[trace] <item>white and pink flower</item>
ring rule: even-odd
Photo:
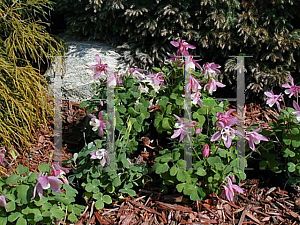
[[[230,201],[233,201],[234,199],[234,194],[235,192],[242,193],[244,192],[242,188],[237,185],[233,184],[233,183],[235,179],[234,177],[230,178],[231,177],[226,177],[226,180],[228,184],[226,187],[226,185],[222,185],[224,189],[221,195],[222,198],[226,198],[225,197]]]
[[[219,82],[218,82],[214,79],[212,78],[209,82],[209,83],[204,86],[204,89],[208,89],[209,93],[211,94],[217,90],[217,87],[223,87],[227,86],[223,84]]]

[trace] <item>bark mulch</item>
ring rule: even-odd
[[[139,189],[138,196],[134,198],[130,197],[114,202],[107,208],[97,211],[94,206],[94,202],[88,203],[85,210],[76,225],[85,224],[116,224],[125,225],[138,224],[142,225],[167,224],[173,225],[182,224],[234,224],[238,225],[247,224],[300,224],[300,218],[299,214],[300,206],[300,194],[289,192],[278,187],[266,187],[262,186],[263,181],[256,179],[248,179],[240,185],[245,190],[243,194],[235,195],[235,202],[229,202],[220,198],[215,195],[211,195],[207,200],[193,202],[181,195],[163,195],[154,188],[150,190]],[[74,152],[78,152],[83,146],[85,140],[83,136],[84,126],[82,122],[86,115],[84,109],[74,102],[65,101],[63,104],[62,114],[63,118],[63,160],[71,158]],[[19,154],[17,161],[21,164],[29,166],[31,171],[37,171],[37,168],[40,163],[49,163],[54,147],[54,139],[53,135],[54,121],[49,120],[46,127],[42,126],[35,134],[36,139],[28,154]],[[246,116],[245,121],[245,125],[260,124],[261,127],[268,129],[270,122],[274,122],[279,115],[273,109],[264,109],[260,106],[256,104],[249,104],[245,109]],[[53,98],[48,100],[53,102]]]
[[[235,195],[235,202],[229,202],[214,195],[204,201],[191,202],[186,198],[182,196],[164,196],[157,192],[149,190],[144,190],[140,189],[138,197],[134,198],[129,197],[112,204],[112,208],[108,208],[98,211],[94,209],[94,204],[91,204],[86,210],[76,225],[83,224],[114,224],[127,225],[131,224],[142,225],[171,224],[169,225],[186,224],[234,224],[238,225],[247,224],[290,224],[295,225],[300,223],[299,208],[300,210],[300,195],[296,194],[290,193],[277,187],[260,187],[260,183],[258,179],[247,180],[240,185],[244,190],[243,194]]]

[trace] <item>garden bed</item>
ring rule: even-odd
[[[120,224],[124,225],[128,224],[175,224],[236,224],[240,225],[245,224],[300,224],[300,218],[299,214],[300,204],[300,192],[290,188],[289,191],[283,189],[285,185],[279,185],[275,177],[270,177],[270,174],[262,172],[258,180],[255,176],[258,171],[247,171],[247,176],[256,178],[245,180],[240,186],[244,189],[244,193],[236,195],[235,202],[229,202],[220,198],[216,195],[212,195],[204,201],[197,201],[193,202],[181,194],[175,193],[161,194],[155,184],[147,184],[147,189],[141,189],[137,190],[137,197],[127,197],[123,200],[115,201],[107,207],[101,210],[96,210],[93,201],[86,205],[86,209],[76,224]],[[63,105],[63,139],[64,143],[63,152],[63,161],[72,158],[74,153],[79,151],[84,145],[84,139],[81,131],[84,131],[84,120],[86,117],[85,109],[79,106],[77,103],[65,101]],[[40,129],[35,133],[36,141],[30,151],[30,155],[19,155],[17,164],[28,166],[31,171],[38,171],[38,165],[42,163],[49,163],[50,154],[53,150],[53,133],[54,121],[50,120],[47,126]],[[276,120],[276,112],[271,109],[265,109],[257,104],[249,104],[246,108],[246,115],[245,122],[246,126],[256,123],[265,128],[269,128],[269,122]],[[53,103],[53,97],[48,100]]]

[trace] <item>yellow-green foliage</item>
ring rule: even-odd
[[[0,105],[0,145],[9,149],[14,146],[24,147],[30,147],[33,137],[33,133],[41,124],[45,124],[48,117],[53,118],[53,107],[47,102],[46,89],[47,84],[44,78],[40,75],[38,70],[31,65],[34,63],[41,64],[47,55],[59,55],[63,54],[63,45],[48,33],[45,28],[46,24],[41,20],[46,20],[46,9],[50,11],[52,2],[48,0],[22,0],[17,1],[5,0],[0,2]]]

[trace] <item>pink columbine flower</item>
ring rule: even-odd
[[[210,153],[210,146],[207,144],[206,143],[203,147],[203,156],[205,157],[209,157]]]
[[[179,42],[173,41],[170,42],[173,46],[178,48],[177,53],[177,55],[179,55],[183,54],[185,56],[189,55],[188,49],[195,49],[196,47],[187,43],[187,42],[184,41],[186,40],[183,40]]]
[[[201,99],[201,94],[198,90],[197,92],[190,95],[192,102],[192,104],[197,105],[198,103],[201,107],[203,105],[203,101]],[[185,97],[185,95],[181,95],[184,97]]]
[[[43,190],[46,190],[50,188],[55,192],[57,193],[61,193],[61,191],[58,185],[59,184],[63,184],[63,183],[58,177],[45,175],[40,175],[39,173],[38,177],[38,181],[34,188],[34,193],[32,198],[30,199],[34,199],[36,195],[36,191],[37,192],[41,200],[43,196]]]
[[[202,105],[203,105],[203,102],[200,97],[201,97],[201,94],[198,90],[198,92],[191,94],[192,103],[195,105],[199,104]]]
[[[192,91],[196,93],[197,91],[201,89],[201,87],[199,83],[194,77],[195,76],[191,75],[191,86],[186,85],[187,90],[188,92],[191,91],[192,88]]]
[[[135,75],[133,74],[137,72],[143,72],[147,70],[136,68],[129,68],[129,72],[131,75]]]
[[[232,109],[230,110],[228,110],[225,114],[218,112],[217,113],[218,121],[216,123],[217,126],[222,127],[220,124],[221,123],[223,123],[223,127],[227,126],[231,126],[237,123],[238,120],[237,117],[230,116],[232,115],[230,114],[236,110]]]
[[[61,179],[62,179],[62,180],[65,184],[69,184],[69,183],[66,177],[65,176],[67,172],[68,174],[71,169],[60,166],[58,163],[53,163],[51,164],[52,174],[55,176]]]
[[[116,86],[120,86],[122,83],[122,82],[119,78],[117,74],[118,73],[114,73],[110,74],[107,80],[108,85],[109,87],[114,86],[112,87]]]
[[[173,54],[167,53],[170,58],[166,60],[169,61],[176,62],[177,61],[181,58],[180,57],[175,55],[176,54]]]
[[[164,83],[164,74],[161,72],[157,72],[159,73],[146,75],[146,77],[151,78],[154,84],[158,86],[162,86],[166,85]]]
[[[234,192],[243,193],[243,189],[237,185],[233,184],[232,182],[234,181],[234,177],[230,178],[231,177],[226,177],[226,181],[227,179],[228,186],[222,185],[224,189],[221,195],[222,198],[226,198],[225,197],[230,201],[233,201],[234,199]]]
[[[217,87],[223,87],[227,86],[223,84],[219,82],[218,82],[214,79],[212,78],[209,83],[204,86],[204,89],[208,89],[210,94],[211,94],[216,91]]]
[[[199,83],[194,77],[194,76],[191,75],[191,85],[192,91],[197,92],[201,89],[201,87]]]
[[[4,161],[6,151],[5,148],[1,147],[0,148],[0,164],[3,166],[5,166],[5,162]]]
[[[186,59],[187,63],[186,61],[187,66],[189,63],[193,63],[198,69],[201,69],[201,67],[197,62],[201,60],[202,59],[196,60],[195,59],[194,61],[193,56],[191,56],[187,57],[187,61]]]
[[[291,113],[295,115],[296,115],[296,119],[299,123],[300,121],[300,107],[294,99],[293,103],[294,109],[297,111],[293,112]]]
[[[93,115],[92,114],[88,114],[88,118],[89,117],[91,118],[90,125],[93,127],[92,130],[95,131],[99,129],[99,136],[102,137],[103,135],[103,130],[106,129],[106,125],[107,121],[103,120],[103,111],[101,111],[100,113],[99,111],[98,119]]]
[[[221,123],[223,122],[218,123],[218,126],[221,127],[221,131],[218,131],[212,136],[210,141],[216,141],[220,139],[222,137],[223,140],[226,147],[229,149],[232,143],[233,138],[234,139],[236,135],[235,136],[236,131],[232,128],[229,126],[232,126],[234,124],[234,120],[229,120],[227,124]]]
[[[196,128],[195,133],[197,135],[201,133],[202,132],[202,128],[201,127],[197,127],[199,128]]]
[[[291,84],[291,85],[287,83],[282,85],[282,87],[286,88],[290,88],[286,90],[285,89],[285,93],[290,96],[288,97],[290,98],[294,95],[297,99],[298,95],[299,91],[300,93],[300,86],[298,86],[294,85],[294,81],[292,76],[289,76],[289,80]]]
[[[246,134],[245,137],[248,141],[249,143],[249,147],[254,151],[255,149],[255,145],[253,144],[259,144],[261,140],[262,141],[268,141],[268,139],[264,136],[260,134],[256,133],[262,128],[259,128],[253,131],[245,131]]]
[[[6,203],[7,205],[6,200],[5,196],[1,195],[0,196],[0,206],[3,206],[7,212]]]
[[[264,94],[268,97],[267,104],[271,107],[276,103],[279,113],[281,110],[279,101],[282,101],[283,99],[283,94],[275,95],[273,92],[273,91],[269,92],[264,92]]]
[[[221,67],[220,65],[216,64],[213,62],[212,63],[208,63],[204,64],[203,68],[204,70],[204,76],[207,80],[208,76],[209,73],[210,75],[211,73],[212,77],[214,77],[216,73],[220,73],[221,71],[217,69]]]
[[[107,153],[105,149],[99,149],[91,152],[90,151],[91,159],[100,159],[101,161],[101,165],[104,166],[106,162],[106,157]]]
[[[181,122],[175,124],[175,128],[179,128],[173,132],[175,133],[170,137],[173,138],[178,138],[176,137],[180,136],[180,141],[178,142],[181,142],[182,141],[184,137],[184,133],[189,131],[185,130],[188,128],[186,127],[192,127],[196,126],[197,122],[196,121],[192,121],[187,123],[181,118],[174,114],[173,115]]]
[[[95,58],[98,63],[99,64],[90,67],[89,69],[91,70],[95,70],[96,73],[94,75],[94,79],[98,78],[101,74],[103,71],[106,74],[108,74],[107,68],[107,64],[103,64],[101,63],[101,59],[99,55],[97,54],[96,53]]]
[[[145,72],[146,70],[135,68],[129,68],[129,73],[134,77],[135,77],[140,81],[142,81],[146,76],[141,72]]]

